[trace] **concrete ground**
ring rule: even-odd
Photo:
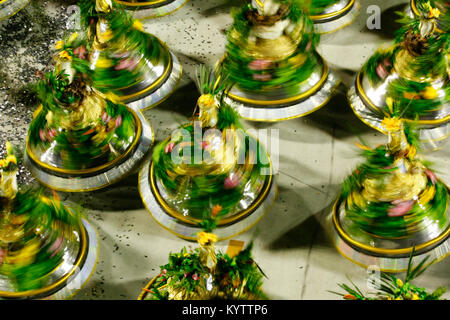
[[[278,166],[277,182],[279,187],[279,195],[273,207],[254,228],[235,238],[247,242],[254,238],[254,258],[267,275],[264,288],[271,299],[341,299],[327,290],[340,291],[336,283],[348,283],[347,275],[365,291],[368,276],[367,271],[343,257],[336,251],[320,221],[329,212],[330,206],[338,194],[341,182],[362,159],[355,144],[358,134],[373,146],[385,142],[386,137],[364,125],[352,112],[344,96],[355,74],[370,55],[383,43],[393,39],[395,10],[402,10],[408,1],[361,0],[361,14],[353,24],[335,33],[323,36],[318,50],[343,79],[337,95],[323,108],[305,117],[272,124],[243,122],[248,128],[278,130],[279,148],[269,148],[272,159]],[[97,267],[91,279],[74,298],[79,299],[136,299],[144,285],[159,272],[159,266],[167,262],[168,253],[178,251],[183,247],[196,245],[180,239],[160,227],[143,207],[137,188],[137,174],[116,185],[101,191],[71,195],[63,194],[63,198],[81,203],[88,211],[87,216],[98,231],[101,249]],[[144,112],[156,132],[157,140],[162,140],[191,115],[198,94],[192,80],[193,70],[199,63],[214,64],[224,54],[225,38],[223,31],[231,22],[229,0],[190,0],[183,8],[168,16],[144,21],[145,29],[165,42],[181,60],[184,70],[183,78],[177,91],[157,108]],[[42,69],[50,54],[46,54],[64,27],[66,4],[56,1],[42,1],[42,6],[53,20],[32,22],[29,18],[34,9],[30,6],[6,22],[0,23],[0,49],[7,53],[2,53],[0,80],[0,140],[10,139],[17,143],[23,143],[34,106],[25,106],[26,94],[20,95],[19,87],[35,79],[31,71]],[[431,290],[443,285],[450,291],[450,258],[446,259],[429,268],[415,283]],[[450,150],[448,142],[443,149],[423,155],[433,162],[442,180],[450,184],[449,161]],[[366,28],[367,6],[377,4],[382,10],[381,29],[370,30]],[[219,248],[226,250],[228,241],[217,244]],[[55,20],[61,28],[56,28],[50,22]],[[41,36],[35,31],[47,28]],[[28,33],[24,33],[25,27],[34,29]],[[42,50],[37,58],[34,50]],[[29,72],[20,80],[24,70]],[[450,298],[449,291],[443,297]]]

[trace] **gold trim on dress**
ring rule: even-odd
[[[355,2],[355,0],[351,0],[345,7],[340,10],[331,13],[320,15],[313,15],[309,16],[311,20],[319,20],[329,18],[340,15],[342,13],[343,13],[351,8]]]
[[[370,252],[388,255],[407,254],[411,253],[414,248],[417,251],[430,246],[437,243],[441,241],[450,235],[450,227],[448,227],[446,231],[436,238],[422,244],[413,247],[398,249],[384,249],[372,247],[359,242],[349,237],[341,227],[339,220],[337,216],[337,205],[340,199],[339,196],[333,205],[332,214],[333,223],[339,235],[348,243],[350,243],[359,248],[361,248]],[[446,212],[448,208],[448,200],[447,201]]]
[[[148,2],[131,3],[131,2],[119,0],[116,0],[116,2],[125,6],[135,7],[144,6],[154,5],[165,2],[168,0],[156,0]]]
[[[174,10],[173,11],[169,11],[163,14],[159,15],[152,15],[139,18],[139,20],[143,20],[156,18],[160,18],[166,16],[175,12],[182,8],[189,0],[183,0],[184,2]]]
[[[149,289],[153,284],[156,281],[157,277],[158,276],[156,276],[152,278],[143,289],[137,299],[138,300],[142,300],[147,296],[148,292],[145,290],[149,290]]]
[[[19,298],[35,296],[52,290],[56,288],[68,280],[74,273],[78,269],[81,262],[84,259],[87,248],[86,237],[87,239],[86,231],[81,219],[80,219],[79,223],[80,231],[81,235],[80,236],[81,247],[80,252],[76,260],[72,269],[56,282],[46,287],[38,289],[24,291],[22,292],[10,292],[0,291],[0,296],[8,298]]]
[[[146,107],[140,109],[140,110],[145,111],[152,109],[156,107],[165,101],[177,90],[183,74],[183,69],[181,63],[182,62],[179,62],[180,70],[180,72],[175,84],[172,90],[168,93],[159,101]],[[172,70],[173,72],[173,67]]]
[[[3,18],[0,18],[0,21],[2,21],[10,18],[15,15],[25,7],[30,1],[31,0],[25,1],[25,4],[21,7],[11,14]],[[0,5],[2,2],[4,1],[0,2]],[[3,0],[6,1],[8,0]]]
[[[318,110],[324,106],[330,101],[333,96],[333,94],[337,87],[341,82],[340,78],[339,80],[336,81],[336,85],[334,86],[330,92],[330,93],[326,98],[323,103],[319,104],[317,107],[299,115],[295,115],[290,117],[273,119],[262,119],[250,118],[243,116],[242,117],[243,119],[252,121],[265,122],[269,122],[267,123],[289,120],[294,119],[306,116]]]
[[[357,18],[359,14],[359,11],[358,12],[358,13],[347,22],[335,29],[328,30],[326,31],[321,31],[329,28],[325,28],[321,30],[320,29],[320,25],[322,25],[318,23],[313,26],[319,28],[316,32],[322,35],[330,34],[338,31],[348,26],[354,22]],[[358,10],[360,8],[358,3],[354,4],[357,6]],[[328,23],[326,22],[322,23],[324,24]]]
[[[92,168],[75,170],[71,169],[58,168],[42,162],[31,150],[29,142],[29,135],[27,136],[26,145],[26,152],[35,163],[44,168],[51,170],[51,171],[60,173],[78,175],[90,173],[93,173],[112,166],[129,155],[130,152],[134,149],[141,137],[142,131],[142,125],[134,110],[126,106],[127,110],[132,114],[136,124],[137,128],[135,138],[133,142],[124,153],[119,156],[113,160],[109,162],[99,166]]]
[[[96,258],[91,271],[89,275],[81,286],[75,290],[74,291],[73,293],[66,298],[65,299],[65,300],[69,300],[70,299],[83,289],[92,277],[97,266],[100,255],[100,250],[99,237],[98,230],[91,225],[87,220],[86,222],[91,226],[93,231],[94,231],[97,238]]]
[[[367,269],[374,265],[366,265],[351,258],[346,253],[342,252],[338,245],[333,241],[334,246],[340,255],[351,262],[365,269]],[[380,266],[380,271],[384,272],[393,273],[397,273],[406,272],[408,268],[402,269],[393,269],[381,268]],[[432,261],[427,264],[428,266],[432,264],[437,263],[443,260],[448,256],[450,255],[450,252],[449,252],[440,258]]]

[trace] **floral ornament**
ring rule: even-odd
[[[431,170],[428,169],[424,170],[424,171],[427,176],[431,181],[433,185],[435,185],[437,181],[437,178],[435,174]]]
[[[272,61],[264,59],[258,59],[251,61],[248,66],[249,69],[252,70],[264,70],[270,68],[272,65]]]
[[[121,126],[123,121],[122,118],[122,116],[120,115],[116,118],[115,123],[115,128],[117,128]]]
[[[387,97],[386,100],[386,104],[390,112],[390,114],[393,114],[393,106],[394,102],[392,97]]]
[[[424,8],[427,9],[428,9],[428,13],[427,17],[431,19],[434,18],[439,18],[440,14],[440,10],[438,8],[434,8],[432,7],[430,2],[428,0],[428,2],[424,4]]]
[[[410,283],[411,281],[423,273],[427,267],[425,264],[429,257],[424,258],[415,268],[412,268],[412,259],[415,252],[415,248],[413,248],[409,260],[406,276],[404,280],[398,278],[393,275],[386,272],[381,272],[377,289],[380,290],[373,296],[366,295],[350,280],[353,288],[345,284],[338,284],[341,288],[345,290],[346,294],[331,291],[330,292],[341,296],[346,300],[439,300],[441,296],[445,293],[446,289],[445,287],[438,288],[429,294],[426,289],[417,287]]]
[[[96,67],[101,68],[109,68],[113,66],[113,61],[109,59],[107,59],[102,56],[100,56],[100,57],[97,61],[95,65]]]
[[[381,124],[389,132],[397,131],[401,129],[402,123],[402,121],[397,117],[393,117],[391,118],[385,117]]]
[[[215,100],[213,95],[211,94],[202,94],[198,99],[198,103],[199,105],[212,106],[215,104]]]
[[[58,237],[52,245],[48,250],[51,254],[52,253],[50,257],[51,258],[57,254],[62,248],[63,244],[63,239],[62,237]]]
[[[142,22],[139,20],[135,19],[132,26],[133,28],[143,32],[145,32]]]
[[[391,217],[397,217],[405,215],[413,208],[415,201],[413,200],[404,201],[400,200],[396,200],[391,202],[395,206],[392,208],[388,209],[388,216]]]
[[[133,57],[134,58],[127,58],[120,60],[118,64],[115,66],[115,70],[124,70],[133,71],[137,67],[139,63],[139,59],[137,59]]]
[[[59,53],[59,57],[65,59],[69,60],[70,62],[72,59],[72,58],[68,51],[64,50],[63,50]]]
[[[55,48],[56,50],[60,50],[64,48],[65,46],[65,42],[64,40],[60,40],[55,43]],[[72,43],[78,36],[78,32],[77,34],[76,32],[72,34],[67,41],[68,44]]]
[[[170,152],[172,152],[173,148],[174,150],[175,144],[174,142],[171,142],[167,144],[164,150],[164,151],[166,154]]]
[[[208,244],[212,244],[218,241],[218,239],[216,235],[212,233],[206,232],[199,232],[197,235],[197,239],[198,243],[202,246],[204,246]]]
[[[376,70],[377,75],[382,79],[385,79],[388,75],[389,73],[388,68],[393,66],[389,58],[385,58],[384,60],[377,65]]]
[[[5,255],[5,251],[1,248],[0,249],[0,267],[1,267],[3,260],[3,256]]]
[[[86,55],[87,51],[85,47],[86,46],[80,46],[76,48],[75,48],[73,52],[74,54],[75,55],[81,59],[85,60],[86,59]]]
[[[434,87],[430,86],[427,86],[424,91],[421,92],[421,96],[425,99],[429,100],[434,99],[438,96],[438,92],[437,91]]]
[[[235,173],[231,173],[230,175],[225,178],[224,183],[224,189],[228,190],[229,189],[233,189],[235,188],[241,183],[241,179],[239,175]]]
[[[412,92],[404,91],[403,93],[403,97],[410,100],[415,99],[420,99],[420,95],[416,93]]]
[[[222,206],[218,204],[214,206],[211,211],[211,217],[214,218],[219,214],[222,209]]]
[[[64,41],[60,40],[55,43],[55,48],[56,50],[60,50],[63,49],[64,45]]]
[[[108,112],[104,111],[101,118],[102,118],[102,120],[105,124],[107,123],[111,120],[111,116],[106,113]]]
[[[0,169],[7,169],[11,163],[15,165],[17,165],[17,159],[15,155],[14,154],[14,149],[12,145],[8,140],[5,144],[6,149],[7,153],[7,157],[4,159],[0,159]]]
[[[69,37],[68,42],[71,43],[77,38],[78,38],[78,34],[79,35],[77,32],[73,32],[75,33],[71,33],[73,34]]]
[[[45,141],[52,142],[54,139],[58,134],[57,130],[53,128],[50,128],[46,129],[40,129],[39,132],[39,136],[42,142],[47,142]]]

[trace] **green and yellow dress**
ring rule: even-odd
[[[97,248],[98,239],[94,228],[81,216],[80,212],[64,205],[55,194],[50,197],[38,189],[28,189],[24,191],[18,191],[16,176],[18,168],[17,158],[11,146],[7,144],[8,156],[0,161],[0,299],[66,299],[75,294],[88,279],[94,270],[98,253]]]
[[[436,9],[440,11],[437,17],[437,27],[438,31],[444,33],[448,33],[450,29],[450,6],[448,1],[442,0],[410,0],[410,7],[412,14],[418,17],[422,16],[425,17],[430,17],[430,7],[434,9],[435,13],[437,13]]]
[[[199,232],[197,240],[199,247],[188,251],[185,247],[178,253],[171,253],[167,264],[160,267],[160,274],[152,279],[143,290],[137,300],[217,300],[221,299],[228,300],[251,300],[268,299],[262,289],[264,275],[252,257],[252,243],[237,254],[233,256],[215,250],[215,244],[217,237],[214,233],[204,232]]]
[[[166,46],[163,42],[153,35],[146,33],[142,24],[139,20],[135,20],[123,7],[114,1],[98,0],[82,0],[80,4],[82,25],[85,32],[79,35],[87,42],[83,53],[90,62],[90,67],[93,71],[93,86],[104,93],[112,92],[118,96],[122,102],[136,109],[144,109],[156,106],[175,90],[182,73],[181,65],[176,57]]]
[[[82,73],[75,70],[85,68],[84,61],[74,57],[69,61],[59,63],[56,70],[45,75],[45,79],[38,84],[38,92],[41,103],[35,112],[27,136],[25,164],[40,182],[54,189],[72,192],[99,189],[118,181],[131,172],[148,150],[152,142],[152,130],[140,111],[136,111],[119,102],[116,96],[102,93],[88,84],[90,80],[89,73]]]
[[[417,138],[412,130],[398,117],[383,119],[383,124],[388,132],[389,142],[372,150],[363,146],[366,161],[355,169],[351,175],[344,180],[341,193],[333,208],[331,219],[334,240],[337,248],[345,256],[355,262],[366,267],[375,266],[383,270],[395,272],[406,271],[410,254],[414,251],[412,264],[417,264],[418,258],[429,255],[431,262],[441,259],[450,253],[450,211],[448,207],[450,199],[448,188],[423,161],[419,160],[416,154]]]
[[[296,1],[289,1],[279,2],[275,0],[271,2],[252,2],[233,12],[234,22],[227,33],[226,53],[218,65],[218,70],[227,75],[228,82],[235,84],[226,94],[225,101],[236,109],[243,118],[256,121],[278,121],[303,116],[312,112],[324,105],[329,99],[340,80],[329,69],[326,63],[315,50],[319,37],[314,31],[314,26],[303,6]]]
[[[199,225],[205,214],[214,209],[221,219],[216,233],[220,239],[228,238],[244,231],[254,225],[262,216],[274,200],[275,186],[272,174],[272,166],[268,155],[257,138],[244,132],[239,122],[239,117],[231,107],[219,100],[220,92],[203,87],[202,94],[198,100],[198,113],[191,122],[178,128],[171,136],[160,143],[153,150],[152,159],[141,169],[139,187],[144,203],[152,216],[165,228],[183,238],[195,240],[195,235],[200,229]]]
[[[381,123],[384,117],[381,111],[386,98],[390,98],[402,108],[401,118],[409,122],[418,121],[420,138],[423,146],[429,149],[436,149],[442,146],[445,139],[450,133],[449,121],[450,117],[450,95],[448,57],[448,49],[449,39],[448,34],[438,32],[436,28],[439,10],[429,7],[430,18],[416,18],[412,19],[404,16],[401,21],[403,25],[396,33],[395,44],[379,49],[364,65],[356,77],[354,84],[348,92],[349,101],[356,115],[364,122],[370,126],[382,132],[386,132]]]

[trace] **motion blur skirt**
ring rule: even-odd
[[[160,17],[171,13],[177,10],[183,6],[189,0],[130,0],[115,0],[124,6],[128,10],[132,12],[135,18],[140,19],[144,19]]]
[[[332,33],[341,29],[352,23],[358,15],[360,10],[360,3],[356,0],[342,0],[326,8],[321,12],[315,15],[309,16],[314,23],[314,27],[316,32],[322,34]],[[314,5],[314,0],[312,0],[312,5]]]
[[[35,178],[42,184],[55,190],[67,192],[83,192],[101,189],[114,183],[122,179],[133,172],[141,162],[149,150],[153,142],[154,138],[153,130],[143,115],[141,111],[128,108],[135,118],[137,126],[135,138],[133,142],[123,154],[113,160],[98,166],[84,170],[69,170],[58,165],[58,156],[54,151],[50,149],[43,153],[39,154],[30,145],[27,139],[27,144],[24,161],[25,164]]]
[[[82,220],[77,236],[77,240],[75,244],[67,247],[65,250],[63,262],[44,279],[46,283],[45,287],[21,292],[15,291],[6,278],[0,277],[0,299],[33,299],[56,300],[69,299],[78,292],[89,279],[95,268],[98,258],[98,251],[99,245],[98,240],[98,236],[94,227],[85,220]]]

